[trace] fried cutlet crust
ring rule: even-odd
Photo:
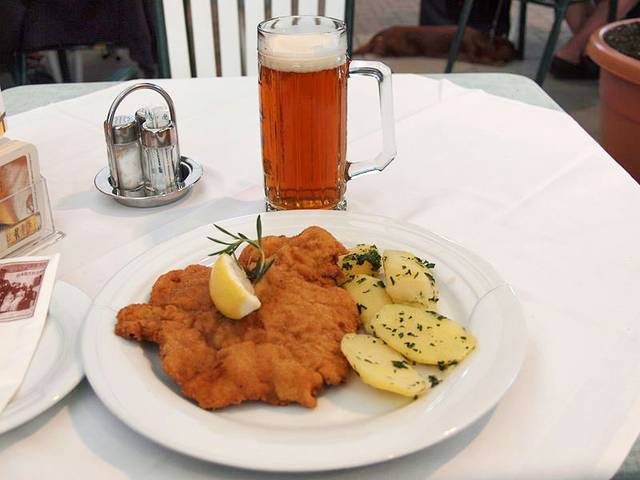
[[[233,320],[223,317],[212,304],[208,291],[210,268],[200,265],[192,265],[182,270],[171,271],[159,277],[152,288],[150,303],[129,305],[118,312],[115,334],[129,339],[157,343],[163,368],[176,382],[186,396],[196,401],[202,408],[216,409],[250,400],[257,400],[276,405],[298,403],[307,407],[315,407],[316,397],[325,384],[338,384],[344,381],[351,369],[339,348],[343,334],[356,331],[360,321],[356,306],[348,293],[335,285],[341,274],[336,258],[347,251],[328,231],[312,226],[295,237],[264,237],[263,244],[267,257],[274,259],[273,266],[256,286],[256,294],[263,304],[259,310],[240,320]],[[249,246],[240,255],[239,262],[246,268],[252,268],[258,253]]]

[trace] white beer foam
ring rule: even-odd
[[[312,72],[335,68],[346,62],[346,40],[344,36],[331,33],[316,33],[294,35],[290,34],[278,35],[270,35],[262,41],[259,52],[261,64],[274,70],[292,72]]]

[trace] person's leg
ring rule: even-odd
[[[449,15],[447,1],[445,0],[421,0],[420,5],[420,25],[449,25],[454,23]]]
[[[589,0],[583,2],[571,4],[567,10],[565,17],[566,22],[569,26],[572,33],[577,33],[586,21],[588,17],[592,14],[595,7],[593,3]]]
[[[607,23],[607,19],[609,4],[609,0],[602,0],[596,6],[592,14],[586,20],[582,26],[565,45],[560,48],[556,53],[556,57],[577,65],[580,61],[590,37],[593,32]],[[618,18],[622,18],[626,16],[629,11],[638,4],[640,0],[619,0],[618,5]]]

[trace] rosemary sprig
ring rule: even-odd
[[[226,245],[226,247],[213,253],[208,256],[213,256],[225,253],[231,255],[237,263],[239,263],[235,254],[237,249],[244,243],[253,246],[261,255],[254,268],[247,273],[248,277],[254,285],[265,275],[273,263],[273,259],[267,261],[262,244],[262,227],[260,214],[258,215],[256,225],[257,239],[255,240],[249,238],[245,235],[241,233],[233,234],[220,226],[213,224],[216,229],[228,236],[231,237],[232,241],[225,241],[207,236],[209,240],[222,245]]]

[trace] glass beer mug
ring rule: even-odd
[[[365,61],[350,61],[347,54],[346,27],[344,23],[332,18],[312,16],[275,17],[258,25],[258,47],[262,148],[266,200],[268,210],[303,209],[346,209],[345,195],[347,181],[362,174],[383,170],[396,156],[391,75],[390,69],[382,63]],[[350,163],[346,159],[347,77],[356,75],[372,77],[378,81],[382,121],[383,149],[374,160]]]

